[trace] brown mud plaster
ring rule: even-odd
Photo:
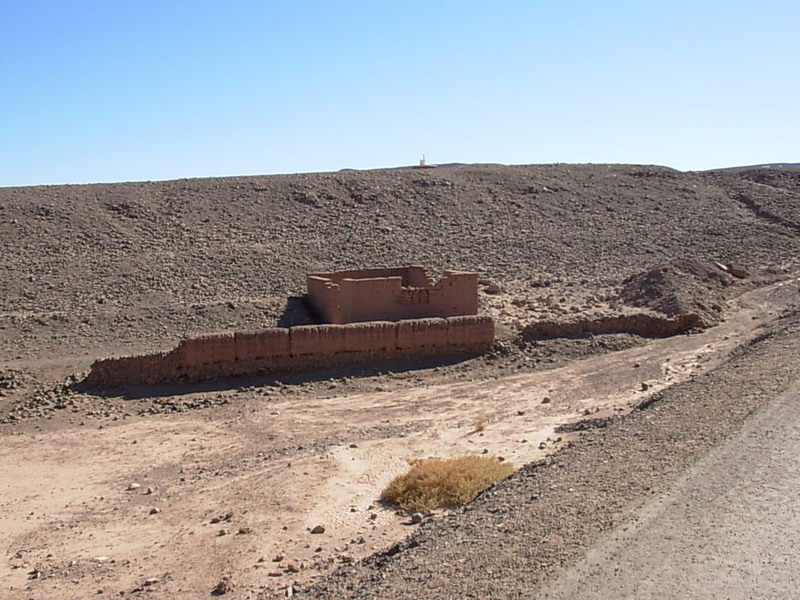
[[[437,283],[432,283],[424,269],[418,265],[398,268],[358,270],[311,274],[307,276],[307,300],[322,321],[337,324],[372,321],[393,321],[431,317],[443,318],[461,315],[476,315],[478,311],[478,274],[472,272],[446,271]]]
[[[102,359],[94,362],[84,383],[91,386],[139,385],[202,380],[274,372],[303,371],[373,363],[388,360],[438,356],[473,355],[484,353],[492,347],[494,340],[494,322],[490,316],[457,316],[459,317],[326,325],[302,326],[287,328],[274,328],[257,331],[217,333],[189,336],[170,352],[128,357]]]

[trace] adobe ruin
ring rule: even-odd
[[[477,273],[445,271],[439,282],[433,285],[422,267],[411,266],[402,268],[346,271],[308,275],[308,302],[325,324],[271,328],[254,331],[231,331],[187,336],[174,348],[166,352],[98,360],[93,363],[84,383],[95,386],[155,384],[225,378],[246,375],[317,370],[429,357],[474,356],[488,351],[494,343],[494,321],[490,316],[478,315]]]
[[[327,273],[316,273],[307,275],[307,301],[320,320],[325,323],[338,324],[373,321],[393,321],[434,317],[443,318],[458,316],[476,315],[478,311],[478,273],[447,270],[436,284],[432,283],[423,267],[414,265],[406,267],[342,271]]]
[[[177,382],[190,382],[259,374],[307,371],[382,363],[397,360],[452,356],[475,356],[490,350],[494,342],[494,320],[489,316],[483,315],[361,323],[299,326],[248,331],[232,331],[188,336],[169,352],[96,360],[84,382],[90,386],[147,385]]]

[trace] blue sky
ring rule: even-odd
[[[415,163],[424,151],[431,162],[495,162],[511,164],[571,162],[662,164],[684,170],[769,162],[800,162],[800,4],[797,0],[632,2],[546,1],[461,2],[439,1],[165,1],[0,0],[0,186],[142,180],[389,167]]]

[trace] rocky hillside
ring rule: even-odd
[[[304,273],[317,270],[416,263],[431,267],[472,269],[524,297],[526,289],[558,281],[589,287],[618,283],[627,276],[680,256],[747,265],[784,265],[800,257],[800,170],[791,168],[687,173],[651,166],[564,165],[536,166],[461,165],[428,169],[403,169],[313,174],[0,189],[0,359],[31,354],[38,346],[55,352],[85,340],[107,345],[144,340],[153,345],[192,329],[257,326],[277,323],[286,309],[286,296],[303,293]]]

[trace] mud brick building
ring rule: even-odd
[[[473,272],[445,271],[438,282],[432,283],[424,268],[419,266],[408,267],[343,271],[328,273],[315,273],[307,276],[307,299],[313,311],[324,323],[339,324],[373,321],[394,321],[435,317],[445,318],[455,316],[476,315],[478,311],[478,274]]]

